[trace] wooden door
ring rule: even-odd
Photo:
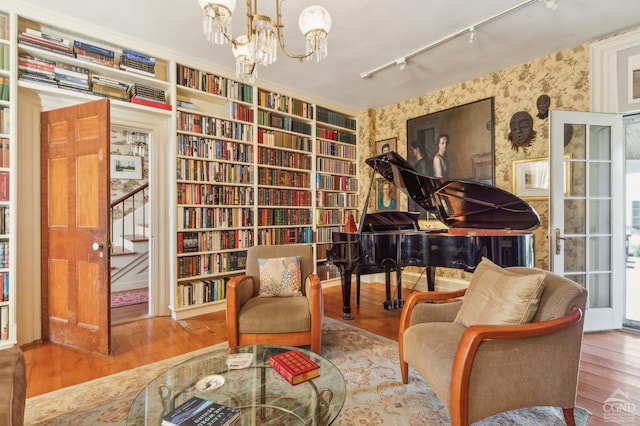
[[[41,193],[42,283],[43,337],[55,343],[103,354],[110,354],[110,297],[109,224],[110,155],[110,109],[107,99],[46,112],[41,114]]]

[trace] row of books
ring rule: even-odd
[[[329,192],[319,191],[317,193],[316,207],[349,207],[353,208],[357,207],[357,194],[355,193]],[[345,212],[341,210],[332,210],[341,214],[345,214]],[[323,213],[322,211],[317,211],[318,217],[321,217]],[[339,223],[345,223],[345,219],[340,219]],[[337,223],[335,222],[325,222],[321,224],[332,223]]]
[[[268,165],[280,167],[286,167],[291,168],[311,170],[312,164],[313,164],[311,156],[306,154],[289,152],[260,146],[258,150],[258,162],[262,165]]]
[[[9,305],[2,305],[0,308],[0,340],[9,340]]]
[[[258,182],[260,185],[293,187],[300,188],[310,188],[310,183],[311,181],[310,174],[307,172],[284,170],[277,168],[274,169],[270,168],[264,168],[260,167],[258,171]]]
[[[251,184],[253,181],[253,166],[245,164],[236,164],[221,162],[201,160],[189,158],[177,158],[176,175],[177,179],[205,182],[228,183],[242,183]]]
[[[258,245],[273,245],[288,244],[309,243],[313,243],[313,231],[311,227],[301,227],[297,228],[272,228],[259,230],[258,235]]]
[[[192,231],[184,232],[178,232],[177,239],[178,253],[183,253],[206,252],[242,248],[247,248],[253,245],[253,231],[250,229],[234,229],[232,230],[221,230],[196,232]],[[196,225],[188,228],[198,228]],[[198,227],[202,229],[209,229],[206,227]]]
[[[177,303],[178,307],[181,307],[207,303],[222,300],[224,300],[226,296],[226,284],[227,280],[224,278],[211,278],[213,279],[202,280],[198,280],[187,283],[179,283],[178,286]]]
[[[317,166],[319,171],[338,174],[344,175],[355,176],[357,165],[349,161],[343,161],[335,159],[318,157],[317,160]]]
[[[10,112],[9,108],[1,107],[0,108],[0,134],[9,134],[10,132]]]
[[[178,257],[178,278],[186,278],[201,275],[209,275],[221,273],[225,273],[242,270],[246,267],[246,251],[240,252],[232,252],[200,254],[192,256]]]
[[[253,204],[253,188],[249,187],[229,186],[224,186],[209,184],[200,184],[178,183],[177,194],[177,204],[196,204],[219,205],[230,205],[245,206]]]
[[[7,271],[2,271],[4,272],[0,272],[0,289],[1,291],[0,296],[0,302],[8,302],[9,300],[9,272]]]
[[[304,101],[293,98],[289,96],[276,93],[259,90],[258,95],[258,101],[259,105],[304,118],[313,119],[313,105]]]
[[[9,40],[10,36],[10,25],[9,16],[4,14],[0,14],[0,40]]]
[[[0,201],[10,201],[10,176],[9,172],[3,171],[0,174]]]
[[[275,226],[298,225],[308,225],[312,223],[312,217],[313,215],[312,210],[302,209],[268,209],[264,208],[259,210],[258,215],[258,226]]]
[[[170,110],[171,106],[165,102],[165,91],[137,83],[130,84],[128,82],[93,73],[86,68],[22,53],[18,56],[19,79],[85,93],[158,108]]]
[[[178,134],[178,155],[194,157],[214,160],[221,160],[247,163],[251,161],[253,148],[250,144],[196,136],[182,134]]]
[[[2,137],[0,139],[0,168],[10,168],[10,139]]]
[[[5,235],[9,233],[10,227],[10,211],[9,206],[0,206],[0,235]],[[8,250],[8,245],[6,249]]]
[[[156,60],[154,57],[127,49],[118,52],[119,58],[118,64],[116,66],[116,53],[115,49],[100,46],[79,40],[71,40],[65,36],[56,34],[52,32],[45,32],[31,28],[27,28],[26,30],[18,35],[18,42],[25,45],[34,47],[70,57],[75,57],[76,59],[112,68],[119,68],[126,71],[151,77],[155,77],[155,72]]]
[[[258,205],[281,206],[288,206],[311,207],[311,194],[310,190],[298,190],[275,188],[258,188]]]
[[[0,268],[7,268],[9,267],[10,259],[10,249],[9,242],[7,241],[1,241],[0,244]],[[1,285],[0,288],[2,287]]]
[[[358,189],[358,179],[354,177],[335,175],[325,175],[317,172],[316,177],[316,188],[319,190],[355,191],[359,190]]]
[[[340,113],[334,112],[322,107],[317,107],[317,121],[319,121],[351,130],[356,130],[357,123],[356,120],[346,116]]]
[[[4,77],[0,76],[0,101],[8,101],[9,99],[9,77]]]
[[[311,138],[283,132],[261,128],[258,128],[258,143],[264,145],[310,152],[309,151],[311,150],[312,140]]]
[[[191,207],[179,206],[177,215],[178,225],[179,229],[221,228],[229,228],[250,227],[253,223],[253,212],[252,208],[228,207]]]
[[[3,70],[8,71],[10,68],[10,46],[5,44],[0,44],[0,70]]]

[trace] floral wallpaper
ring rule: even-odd
[[[359,115],[359,178],[364,182],[369,182],[372,169],[363,162],[374,154],[375,141],[397,136],[397,150],[402,156],[407,157],[406,120],[489,97],[494,97],[495,169],[495,186],[511,191],[511,179],[512,161],[530,158],[549,157],[549,118],[538,119],[537,98],[544,93],[550,97],[550,109],[589,111],[589,49],[587,43],[573,48],[568,49],[490,74],[438,91],[420,95],[414,98],[384,108],[361,111]],[[535,231],[536,267],[549,270],[549,199],[528,201],[541,217],[541,226]],[[511,116],[519,111],[527,111],[533,118],[533,125],[536,135],[530,146],[513,150],[508,138]],[[462,271],[439,268],[438,274],[467,280],[470,276]],[[363,202],[368,185],[361,185],[359,199]]]

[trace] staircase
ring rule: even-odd
[[[147,288],[149,284],[149,228],[148,185],[147,183],[111,203],[111,292],[116,292],[141,288]]]

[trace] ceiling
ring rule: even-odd
[[[277,62],[270,67],[259,67],[259,78],[327,102],[358,110],[386,106],[518,64],[640,25],[640,0],[557,0],[558,6],[555,11],[548,9],[541,0],[374,0],[291,0],[282,4],[286,49],[297,53],[303,50],[302,36],[297,27],[297,18],[302,9],[311,4],[323,5],[331,14],[333,25],[329,37],[329,55],[320,63],[292,59],[279,52]],[[22,6],[29,5],[48,10],[53,17],[61,14],[93,24],[232,70],[236,68],[230,45],[219,46],[208,43],[201,31],[201,10],[196,0],[110,0],[97,7],[95,1],[77,0],[12,0]],[[234,17],[233,36],[246,33],[245,2],[239,0]],[[405,71],[395,64],[397,60],[460,31],[460,36],[408,59]],[[275,17],[275,0],[261,0],[258,7],[260,13]],[[361,75],[386,64],[394,64],[369,78],[363,79]],[[468,28],[476,23],[477,39],[470,44]],[[514,11],[496,19],[490,18],[519,5]]]

